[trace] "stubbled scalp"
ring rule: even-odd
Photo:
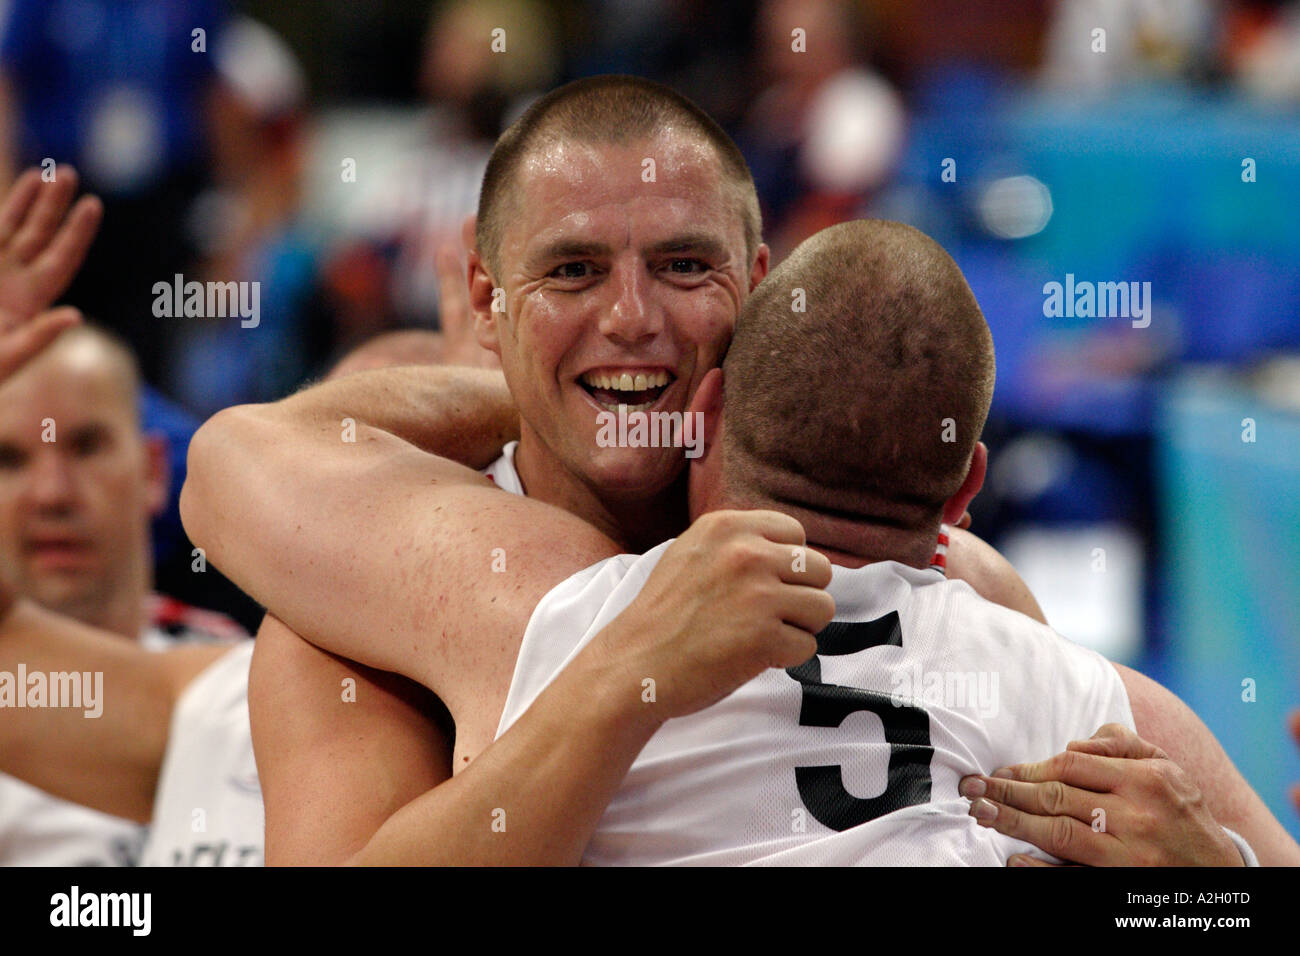
[[[961,485],[990,406],[994,379],[993,341],[979,306],[955,262],[938,244],[910,226],[882,220],[862,220],[829,227],[803,243],[758,286],[744,306],[725,362],[726,478],[729,488],[754,500],[799,501],[813,508],[844,512],[899,527],[919,527],[936,521],[943,504]]]
[[[761,219],[755,186],[742,154],[727,134],[701,108],[667,87],[639,77],[611,75],[586,78],[562,86],[535,101],[523,115],[499,137],[486,169],[480,194],[476,230],[476,245],[492,275],[499,280],[499,254],[503,225],[510,217],[521,166],[560,143],[628,145],[676,130],[695,136],[715,153],[744,224],[747,257],[751,262],[761,242]]]

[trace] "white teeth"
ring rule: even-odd
[[[584,373],[581,380],[593,388],[623,391],[640,391],[650,388],[657,388],[667,386],[670,380],[670,374],[663,370],[648,373],[619,373],[611,374],[599,372]]]

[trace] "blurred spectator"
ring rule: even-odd
[[[1277,0],[1255,0],[1231,5],[1225,13],[1224,34],[1224,52],[1226,64],[1246,91],[1263,99],[1289,103],[1300,102],[1300,4],[1281,2]]]
[[[405,159],[401,173],[410,192],[399,234],[391,289],[397,315],[404,324],[432,325],[438,307],[437,252],[446,242],[459,242],[463,218],[476,210],[479,186],[492,146],[505,125],[526,104],[524,99],[548,89],[558,77],[559,57],[546,8],[532,0],[458,0],[436,8],[427,31],[419,73],[419,89],[427,105],[420,118],[424,140]],[[505,48],[494,51],[494,29]]]
[[[153,572],[149,535],[149,518],[162,507],[167,490],[166,450],[161,439],[141,433],[139,416],[138,371],[128,349],[99,330],[82,326],[65,331],[48,349],[0,385],[0,571],[8,591],[88,625],[161,650],[176,640],[233,640],[245,634],[222,615],[201,611],[152,592]],[[0,865],[124,865],[134,863],[142,834],[139,826],[53,797],[8,776],[0,775]],[[56,441],[41,440],[47,428],[57,428]]]
[[[78,166],[88,187],[104,198],[105,224],[67,299],[122,333],[139,357],[146,379],[159,382],[171,342],[171,328],[151,315],[152,284],[185,270],[189,260],[184,231],[185,211],[200,186],[203,174],[201,104],[213,78],[211,51],[227,15],[224,0],[10,0],[0,45],[0,188],[6,187],[19,167],[49,159]]]
[[[1215,6],[1206,0],[1180,0],[1174,4],[1163,0],[1060,0],[1055,9],[1045,51],[1044,76],[1049,85],[1075,94],[1106,91],[1136,81],[1160,78],[1177,79],[1205,75],[1212,59],[1216,33]]]
[[[845,0],[766,0],[759,10],[757,72],[769,82],[751,105],[738,140],[751,166],[765,213],[765,234],[776,261],[813,232],[853,217],[865,198],[887,181],[901,150],[906,119],[901,98],[886,81],[867,67],[863,47],[864,24],[855,6]]]
[[[298,219],[303,164],[306,81],[291,51],[277,35],[260,23],[241,17],[230,22],[214,52],[218,81],[212,88],[206,106],[214,184],[195,201],[188,223],[199,257],[191,277],[200,281],[258,283],[258,325],[245,329],[236,317],[171,318],[181,330],[181,340],[167,378],[171,393],[204,418],[227,405],[275,399],[295,387],[327,349],[328,332],[315,310],[316,248]]]

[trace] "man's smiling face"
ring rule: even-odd
[[[522,415],[524,433],[605,499],[640,499],[663,492],[681,472],[686,460],[681,448],[601,448],[597,442],[600,412],[617,412],[620,403],[644,412],[685,412],[702,377],[720,362],[744,298],[766,270],[767,252],[762,248],[753,264],[747,255],[739,188],[725,179],[715,151],[698,137],[669,128],[648,140],[624,145],[559,142],[541,146],[522,160],[503,222],[496,280],[504,290],[504,313],[479,313],[480,341],[500,354],[504,372]],[[653,182],[649,178],[647,159],[653,159]]]

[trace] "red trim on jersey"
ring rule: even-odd
[[[233,641],[245,639],[248,635],[241,626],[225,615],[218,612],[195,607],[171,597],[159,594],[151,594],[149,598],[149,619],[152,625],[160,629],[179,627],[203,632],[219,639]]]

